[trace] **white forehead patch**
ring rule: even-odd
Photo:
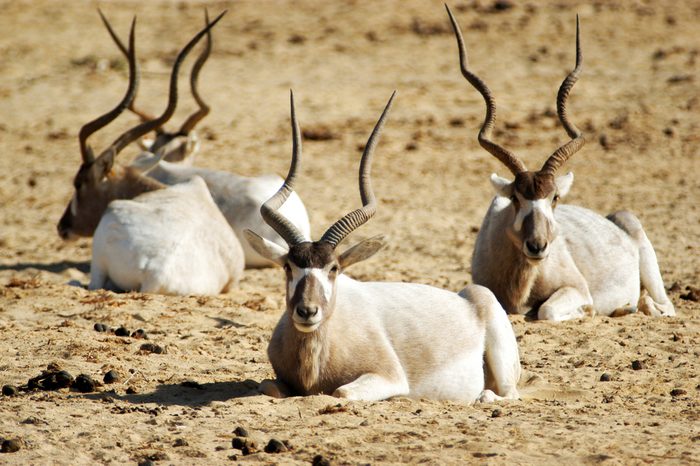
[[[531,200],[523,200],[520,209],[518,210],[514,224],[514,229],[517,231],[521,231],[524,219],[534,211],[537,210],[545,216],[548,220],[553,221],[553,215],[551,205],[548,199]]]
[[[324,269],[316,268],[306,268],[294,270],[293,268],[292,279],[288,285],[288,296],[292,297],[300,281],[307,276],[313,276],[321,287],[323,295],[327,302],[329,302],[332,296],[333,290],[332,284],[328,277],[327,273],[322,270]]]

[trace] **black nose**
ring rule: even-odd
[[[318,313],[318,306],[308,306],[300,305],[296,307],[296,312],[300,317],[304,319],[308,319],[314,316]]]
[[[546,242],[541,244],[536,242],[526,241],[525,244],[528,251],[529,252],[534,255],[538,255],[542,253],[547,247],[547,243]]]

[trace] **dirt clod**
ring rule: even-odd
[[[12,385],[4,385],[2,388],[2,394],[5,396],[14,396],[18,394],[19,390],[18,388]]]
[[[672,395],[670,396],[676,397],[681,396],[687,394],[687,391],[683,389],[676,388],[676,389],[671,390],[670,394]]]
[[[635,370],[641,370],[646,368],[645,364],[642,361],[638,360],[634,360],[631,365],[632,369]]]
[[[600,377],[600,381],[603,382],[607,382],[612,380],[612,378],[610,374],[608,373],[603,373]]]
[[[118,372],[115,370],[111,370],[104,374],[103,381],[104,383],[109,384],[119,381],[120,377]]]
[[[133,338],[140,339],[148,339],[148,337],[144,329],[138,329],[131,333],[131,337]]]
[[[232,432],[236,435],[240,437],[249,437],[249,432],[243,427],[239,426]]]
[[[116,336],[123,337],[128,337],[130,334],[129,330],[125,327],[124,326],[120,326],[120,327],[116,329],[114,333]]]
[[[14,439],[7,439],[3,441],[0,447],[0,453],[13,453],[19,451],[21,448],[21,441]]]
[[[106,325],[101,323],[95,323],[93,328],[94,328],[95,331],[100,332],[106,332],[110,330],[109,326]]]
[[[288,449],[282,441],[273,438],[269,440],[269,441],[264,450],[267,453],[279,453],[286,452]]]
[[[152,343],[145,343],[141,345],[140,350],[142,352],[148,353],[161,354],[165,353],[165,352],[164,348],[156,344]]]
[[[83,393],[88,393],[93,392],[97,389],[97,384],[89,375],[81,374],[76,377],[74,383],[73,381],[72,387],[76,390]]]

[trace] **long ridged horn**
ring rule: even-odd
[[[334,248],[348,236],[353,231],[368,221],[375,214],[377,205],[376,198],[373,192],[370,178],[372,158],[380,134],[382,130],[397,91],[394,91],[384,109],[369,138],[365,147],[360,164],[359,175],[359,188],[363,207],[355,210],[347,214],[335,223],[327,230],[319,241],[331,244]]]
[[[486,115],[478,136],[478,141],[483,148],[493,155],[500,161],[515,175],[521,172],[527,171],[526,167],[522,161],[512,153],[506,149],[490,140],[492,130],[495,122],[496,114],[496,108],[495,101],[488,86],[476,75],[469,70],[466,49],[460,28],[449,7],[445,4],[446,9],[452,25],[457,41],[459,51],[460,67],[462,74],[471,85],[478,90],[483,97],[486,104]]]
[[[198,32],[180,52],[176,59],[171,73],[169,99],[167,107],[163,114],[157,118],[140,124],[130,129],[124,133],[107,148],[99,157],[109,157],[113,158],[128,145],[137,139],[163,125],[171,118],[175,111],[178,93],[177,88],[177,84],[179,69],[181,64],[191,50],[202,37],[226,14],[227,10],[225,10],[204,28]]]
[[[278,210],[284,203],[294,190],[294,184],[301,165],[301,157],[302,149],[300,129],[296,117],[293,93],[290,89],[291,122],[293,141],[293,146],[292,159],[289,171],[283,184],[278,191],[261,206],[260,211],[265,222],[269,225],[291,246],[304,242],[308,240],[294,224],[281,214]]]
[[[580,30],[579,17],[577,14],[576,21],[576,63],[575,67],[567,76],[560,86],[557,97],[557,110],[558,116],[567,133],[572,140],[557,149],[546,161],[539,172],[553,174],[572,156],[585,145],[585,139],[581,132],[568,118],[566,106],[569,94],[572,88],[577,81],[581,72],[582,62],[582,52],[580,42]]]
[[[207,33],[206,45],[198,57],[192,68],[190,79],[190,85],[192,94],[199,107],[199,110],[190,115],[180,128],[178,134],[184,136],[188,135],[203,118],[207,116],[210,111],[210,107],[204,102],[199,93],[197,87],[198,79],[200,71],[210,55],[212,44],[212,38],[210,29]],[[209,23],[208,11],[205,8],[205,24],[208,25]]]
[[[125,51],[129,65],[129,82],[127,91],[123,99],[114,109],[87,123],[80,129],[79,136],[79,140],[81,153],[84,164],[92,163],[95,159],[92,150],[87,144],[88,137],[114,120],[122,113],[126,110],[133,100],[137,92],[139,81],[139,69],[136,61],[135,42],[135,31],[136,17],[133,17],[129,39],[129,49]]]
[[[115,32],[107,19],[104,15],[102,11],[98,7],[98,13],[100,16],[103,23],[107,29],[111,37],[117,46],[128,60],[128,52],[122,41],[120,39]],[[128,108],[130,111],[140,117],[142,121],[146,121],[153,120],[155,117],[135,107],[136,94],[128,106]]]

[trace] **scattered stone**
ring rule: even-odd
[[[115,370],[110,370],[105,374],[103,379],[104,383],[109,384],[116,382],[120,379],[119,373]]]
[[[680,295],[680,298],[684,300],[689,300],[695,302],[696,302],[700,301],[700,288],[698,288],[690,286],[686,286],[686,290],[688,290],[688,292]]]
[[[2,388],[2,394],[5,396],[14,396],[18,394],[19,390],[18,388],[12,385],[4,385]]]
[[[240,437],[249,437],[249,435],[248,430],[243,427],[239,426],[232,432],[236,435]]]
[[[676,388],[676,389],[671,390],[670,394],[672,395],[670,396],[676,397],[681,396],[687,394],[687,391],[683,389]]]
[[[606,373],[603,373],[600,377],[600,381],[602,382],[606,382],[611,381],[612,378],[610,374]]]
[[[162,354],[165,352],[164,348],[156,344],[152,343],[145,343],[140,346],[140,351],[150,353],[158,354]]]
[[[491,414],[491,418],[495,418],[503,416],[503,413],[501,409],[494,409]]]
[[[132,333],[131,336],[132,338],[141,339],[148,339],[148,337],[144,329],[138,329]]]
[[[1,442],[0,451],[2,453],[13,453],[19,451],[21,448],[21,442],[16,439],[7,439]]]
[[[265,447],[264,451],[267,453],[280,453],[285,452],[288,450],[285,444],[279,440],[272,438]]]
[[[646,368],[645,364],[642,361],[638,360],[634,360],[631,366],[633,370],[641,370]]]
[[[95,323],[94,326],[94,330],[98,332],[106,332],[110,330],[110,329],[107,325],[100,323]]]
[[[175,440],[173,444],[173,447],[180,447],[187,446],[189,445],[187,441],[186,440],[182,438],[179,438]]]
[[[328,459],[319,454],[313,457],[312,462],[312,466],[331,466],[332,462]]]
[[[241,451],[243,455],[248,455],[257,451],[257,443],[250,439],[242,437],[235,437],[232,441],[232,447]]]
[[[123,326],[121,326],[115,330],[115,335],[121,337],[128,337],[130,334],[129,330]]]
[[[80,374],[75,380],[72,385],[73,388],[82,393],[87,393],[96,391],[97,384],[91,377],[85,374]]]

